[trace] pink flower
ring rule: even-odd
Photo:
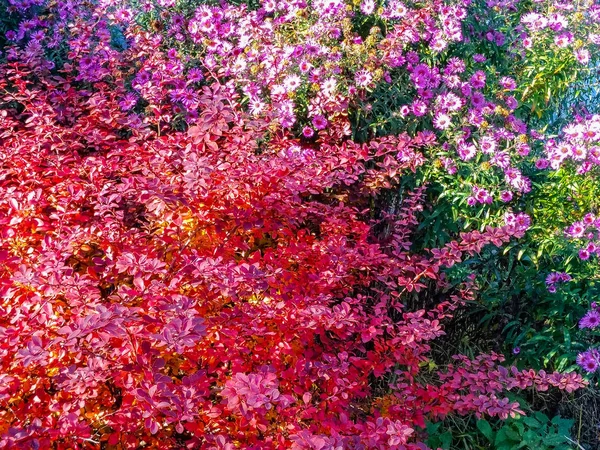
[[[499,83],[503,89],[510,91],[516,89],[516,83],[514,79],[504,76],[506,77],[502,77],[499,81]]]
[[[373,13],[376,5],[374,0],[363,0],[361,3],[360,8],[361,12],[366,15],[369,15]]]
[[[477,151],[474,145],[461,144],[458,148],[458,152],[459,156],[463,161],[467,161],[471,159],[476,155]]]
[[[573,34],[569,32],[565,32],[555,37],[554,42],[559,48],[563,48],[568,46],[573,40]]]
[[[420,100],[415,100],[412,105],[412,110],[414,115],[418,117],[423,116],[425,115],[427,111],[427,107],[426,103]]]
[[[297,75],[290,75],[284,79],[283,84],[287,91],[290,92],[294,92],[301,84],[301,80],[299,76]]]
[[[481,71],[477,71],[470,79],[470,82],[472,86],[476,89],[481,89],[486,86],[485,85],[486,81],[486,76],[485,72]]]
[[[433,51],[438,52],[438,53],[443,51],[448,45],[447,41],[443,39],[439,38],[435,39],[432,39],[430,43],[430,47]]]
[[[452,122],[449,115],[441,113],[436,115],[434,119],[434,126],[439,129],[442,130],[448,129],[451,126]]]
[[[574,52],[575,56],[579,63],[586,65],[589,63],[590,59],[590,54],[589,50],[585,49],[580,49]]]
[[[574,222],[568,229],[567,227],[566,233],[569,237],[576,238],[581,238],[584,234],[586,229],[585,225],[581,222]]]
[[[355,75],[355,79],[356,85],[360,87],[364,87],[368,86],[371,82],[373,78],[371,73],[365,70],[358,70]]]
[[[485,153],[490,154],[494,152],[497,146],[497,142],[496,141],[493,137],[489,136],[485,136],[480,140],[479,144],[482,152]]]
[[[389,2],[385,15],[392,19],[399,19],[405,16],[408,10],[405,5],[401,2],[397,0],[393,0]]]
[[[595,214],[589,213],[585,215],[583,219],[583,223],[589,226],[594,224],[594,222],[596,219],[594,215]]]
[[[304,137],[308,138],[312,138],[314,135],[314,131],[311,127],[307,126],[305,126],[302,132]]]
[[[586,249],[580,249],[578,253],[579,258],[584,261],[589,259],[591,255],[590,256],[590,252]]]
[[[315,129],[320,130],[324,129],[326,128],[328,123],[324,116],[320,115],[313,116],[312,123]]]
[[[137,103],[137,97],[132,93],[128,93],[119,104],[119,105],[123,111],[128,111],[134,108]]]
[[[510,202],[513,198],[513,193],[509,191],[503,191],[500,195],[501,202],[502,201],[506,203],[506,202]]]

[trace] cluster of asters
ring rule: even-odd
[[[589,46],[597,47],[600,43],[600,6],[593,1],[589,0],[577,3],[566,1],[556,1],[536,0],[532,11],[521,16],[522,27],[518,42],[518,46],[526,50],[534,50],[538,45],[552,46],[559,51],[564,50],[581,65],[589,65],[591,57]]]
[[[577,172],[580,174],[588,173],[593,167],[600,165],[600,115],[591,115],[587,117],[579,117],[577,121],[566,126],[562,131],[562,137],[559,141],[552,139],[548,140],[545,147],[546,153],[546,158],[537,161],[536,165],[540,168],[544,168],[549,167],[556,170],[568,162],[577,166]]]
[[[577,357],[577,364],[584,370],[589,373],[595,373],[600,366],[600,352],[595,349],[590,349],[586,351],[581,353]]]
[[[594,254],[598,255],[598,220],[594,214],[589,213],[584,216],[582,220],[575,222],[565,230],[566,237],[579,243],[580,248],[578,252],[579,258],[584,261],[589,260]],[[596,349],[591,349],[579,354],[577,358],[577,364],[589,373],[593,373],[597,371],[600,363],[599,354]],[[579,328],[593,330],[600,326],[600,313],[596,302],[592,302],[590,310],[580,319]]]
[[[572,277],[568,273],[564,272],[551,272],[546,278],[545,282],[548,292],[553,293],[557,293],[557,285],[566,283],[572,280]]]
[[[577,355],[577,364],[584,370],[589,373],[595,373],[600,367],[600,353],[596,348],[591,348]],[[598,305],[596,302],[592,302],[591,308],[581,319],[579,323],[579,329],[585,329],[594,330],[600,327],[600,313]]]
[[[409,53],[407,70],[414,85],[414,102],[400,108],[400,115],[406,117],[413,116],[423,121],[423,116],[432,116],[433,128],[442,133],[443,164],[450,174],[455,174],[459,167],[472,169],[476,161],[482,167],[487,164],[489,170],[497,169],[503,176],[490,186],[499,196],[502,201],[510,201],[513,192],[524,194],[531,190],[531,184],[528,178],[523,175],[518,165],[530,153],[526,125],[513,115],[518,105],[517,99],[508,94],[517,87],[515,81],[507,76],[498,81],[502,93],[495,102],[489,101],[484,94],[486,90],[495,88],[487,80],[485,72],[480,69],[470,75],[466,69],[466,61],[452,57],[442,72],[437,68],[420,62],[416,53]],[[482,186],[473,186],[472,194],[467,204],[485,203],[490,204],[494,197]],[[485,58],[476,58],[472,63],[485,67]],[[503,192],[497,189],[504,184],[506,188]]]
[[[486,160],[503,175],[499,183],[506,183],[501,201],[513,196],[507,192],[527,193],[531,185],[518,168],[519,161],[529,153],[526,126],[512,114],[518,106],[517,100],[509,93],[517,87],[515,81],[507,76],[495,81],[486,80],[486,57],[478,54],[472,62],[454,58],[443,69],[425,64],[414,50],[420,42],[427,42],[439,52],[444,51],[448,42],[460,42],[463,38],[460,25],[466,14],[465,5],[445,5],[440,2],[428,2],[412,9],[399,2],[391,2],[384,7],[371,11],[370,7],[350,8],[343,2],[331,2],[309,6],[303,2],[279,2],[275,5],[267,2],[255,11],[249,11],[245,5],[200,6],[186,14],[155,5],[158,10],[147,13],[161,16],[172,22],[163,35],[153,36],[154,45],[164,44],[169,60],[149,58],[144,61],[131,84],[137,93],[128,95],[126,105],[134,105],[136,95],[154,109],[155,120],[166,125],[176,118],[194,119],[197,106],[193,85],[203,79],[194,66],[199,65],[212,75],[230,80],[242,94],[245,107],[253,116],[265,118],[310,140],[339,116],[348,114],[349,107],[356,108],[378,82],[391,84],[402,73],[408,74],[413,88],[406,93],[415,100],[399,108],[398,114],[408,120],[432,120],[435,129],[441,133],[450,157],[469,167],[476,160]],[[351,25],[361,15],[384,20],[387,30],[385,39],[375,27],[365,39]],[[123,7],[114,16],[124,28],[135,19],[135,13]],[[484,91],[499,91],[503,93],[492,102],[486,97]],[[179,79],[185,67],[187,72],[185,85]],[[489,186],[496,192],[498,184],[495,179]]]
[[[575,222],[565,229],[565,237],[578,243],[579,248],[578,253],[579,258],[584,261],[589,259],[594,255],[598,253],[598,229],[600,225],[600,222],[593,213],[586,213],[582,220]]]
[[[549,140],[546,145],[546,151],[547,159],[538,160],[536,165],[540,168],[550,167],[556,171],[564,167],[574,167],[578,175],[593,174],[593,169],[600,164],[600,148],[597,144],[600,140],[600,115],[591,115],[586,117],[578,117],[576,121],[563,128],[561,140]],[[581,261],[586,261],[598,254],[598,229],[600,222],[594,213],[589,212],[579,220],[575,221],[564,230],[565,238],[577,246],[578,256]],[[577,358],[577,364],[588,373],[596,373],[599,364],[598,351],[593,348],[579,354]],[[579,328],[593,330],[600,326],[600,313],[595,302],[593,302],[589,311],[580,319]],[[568,274],[551,273],[546,281],[549,291],[556,292],[556,283],[572,280]]]
[[[201,63],[209,69],[218,69],[221,74],[236,80],[236,84],[244,93],[250,112],[255,115],[268,115],[276,120],[286,129],[298,124],[298,114],[302,113],[303,135],[310,137],[318,130],[325,128],[331,117],[343,112],[345,104],[371,88],[382,79],[391,80],[389,69],[405,66],[406,60],[403,54],[408,45],[425,42],[438,51],[444,50],[449,42],[462,40],[461,21],[467,14],[463,7],[446,5],[437,1],[410,8],[400,1],[392,1],[380,8],[373,0],[367,0],[353,7],[351,3],[341,0],[308,3],[303,1],[266,2],[257,11],[248,11],[246,6],[211,7],[199,6],[185,25],[183,48],[202,49]],[[387,52],[379,48],[384,41],[379,28],[373,28],[367,38],[352,29],[352,21],[361,18],[376,18],[384,21],[390,36],[401,35],[401,42],[396,42]]]
[[[423,188],[407,192],[400,210],[370,222],[365,210],[388,187],[397,187],[402,176],[424,166],[432,134],[390,136],[358,143],[351,140],[347,116],[352,101],[387,76],[377,60],[407,73],[439,132],[448,132],[439,118],[444,114],[461,125],[461,135],[448,140],[464,164],[481,154],[501,169],[515,192],[527,192],[528,182],[511,163],[511,155],[527,154],[524,124],[512,115],[513,100],[502,93],[502,105],[492,104],[482,96],[488,78],[481,67],[469,74],[458,59],[439,71],[405,48],[424,39],[438,52],[461,39],[460,24],[466,9],[433,1],[411,8],[394,1],[382,9],[368,0],[351,9],[346,2],[264,2],[256,12],[230,5],[178,10],[171,0],[142,4],[140,9],[100,2],[10,1],[9,19],[14,20],[0,73],[0,447],[16,448],[85,447],[230,449],[424,449],[424,423],[454,414],[481,414],[504,418],[520,412],[503,394],[504,390],[555,387],[569,392],[586,384],[577,374],[521,372],[500,367],[501,357],[459,358],[461,366],[420,376],[431,357],[430,341],[443,335],[443,320],[475,293],[470,283],[452,288],[444,279],[443,270],[490,245],[501,246],[523,236],[531,222],[525,213],[508,213],[498,226],[462,233],[444,247],[417,254],[410,247],[426,197]],[[394,24],[386,40],[362,39],[349,27],[352,14],[377,14]],[[406,293],[427,291],[440,301],[428,309],[409,310],[404,303]],[[297,98],[305,89],[308,124],[296,132]],[[154,32],[137,25],[149,13]],[[422,110],[413,100],[409,113],[418,118]],[[502,79],[506,90],[514,89],[514,80]]]

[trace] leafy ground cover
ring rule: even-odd
[[[600,115],[596,115],[600,6],[596,1],[500,0],[190,2],[186,0],[92,1],[0,0],[0,448],[381,449],[544,449],[597,448],[600,307],[598,298]]]

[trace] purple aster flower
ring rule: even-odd
[[[513,90],[516,88],[516,84],[515,80],[509,77],[502,77],[499,81],[499,82],[503,89],[508,90]]]
[[[480,70],[475,72],[470,79],[470,83],[473,88],[478,89],[485,87],[486,79],[486,73]]]
[[[448,66],[447,64],[445,71],[448,74],[456,74],[464,72],[465,69],[465,65],[464,61],[456,57],[452,57],[448,62]]]
[[[517,151],[520,156],[526,156],[530,154],[531,149],[528,145],[524,143],[521,143],[517,145]]]
[[[592,225],[596,219],[594,215],[595,214],[589,213],[585,215],[583,219],[584,224],[588,225]]]
[[[569,274],[565,272],[560,272],[562,273],[558,273],[558,277],[559,281],[564,283],[572,280],[572,278]]]
[[[452,175],[456,173],[458,169],[453,159],[451,158],[446,157],[442,157],[441,160],[444,167],[449,174]]]
[[[312,138],[314,135],[314,131],[311,127],[307,126],[305,126],[302,132],[304,137],[307,138]]]
[[[567,235],[573,238],[580,238],[584,235],[586,228],[582,222],[574,222],[568,229],[567,227],[566,233]]]
[[[315,129],[320,130],[325,129],[327,126],[327,121],[324,116],[320,115],[316,115],[312,120],[312,123]]]
[[[592,309],[585,314],[582,318],[579,323],[579,328],[583,329],[584,328],[588,328],[592,329],[597,328],[600,324],[600,312],[595,309]]]
[[[471,159],[476,155],[477,151],[475,147],[476,146],[471,145],[461,144],[458,148],[458,152],[459,156],[463,161],[467,161]]]
[[[496,141],[493,137],[489,136],[485,136],[480,140],[479,144],[481,149],[484,153],[490,154],[494,152],[497,146],[497,142]]]
[[[188,74],[188,78],[189,82],[196,83],[202,81],[204,78],[201,69],[197,68],[193,68],[189,70]]]
[[[411,51],[407,53],[406,56],[407,61],[411,63],[412,64],[416,64],[418,63],[420,59],[418,53],[414,52],[415,51]]]
[[[172,27],[178,28],[185,24],[185,20],[183,15],[179,14],[174,14],[171,19],[171,23]]]
[[[125,95],[125,96],[119,103],[119,105],[123,111],[128,111],[132,109],[137,103],[137,98],[134,94],[130,93],[129,93]]]
[[[427,111],[427,107],[426,103],[420,100],[415,100],[412,105],[412,111],[415,116],[419,117],[425,115]]]
[[[591,349],[578,355],[576,361],[579,366],[583,368],[586,372],[591,373],[595,372],[598,368],[598,358],[599,354],[595,349]]]
[[[589,50],[585,49],[580,49],[576,51],[575,52],[575,56],[579,63],[586,65],[589,62],[590,58],[590,54]]]
[[[503,191],[500,195],[501,202],[502,201],[506,203],[511,201],[513,197],[513,193],[509,191]]]

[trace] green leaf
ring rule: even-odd
[[[511,427],[507,426],[504,426],[506,435],[509,439],[513,441],[520,442],[521,440],[521,434],[516,431]]]
[[[558,427],[558,430],[559,434],[564,435],[568,434],[570,430],[574,424],[574,420],[570,419],[566,419],[559,416],[555,416],[552,420],[552,423]]]
[[[476,425],[479,430],[490,442],[494,442],[494,432],[489,422],[484,419],[481,419],[477,421]]]
[[[567,441],[565,436],[559,435],[550,435],[545,437],[544,442],[547,445],[551,445],[553,446],[562,444],[566,442]]]
[[[446,431],[439,436],[440,443],[442,448],[446,449],[450,449],[451,448],[452,440],[452,434],[450,431]]]
[[[541,426],[541,424],[538,420],[533,417],[528,416],[524,416],[522,420],[528,426],[532,428],[537,428]]]

